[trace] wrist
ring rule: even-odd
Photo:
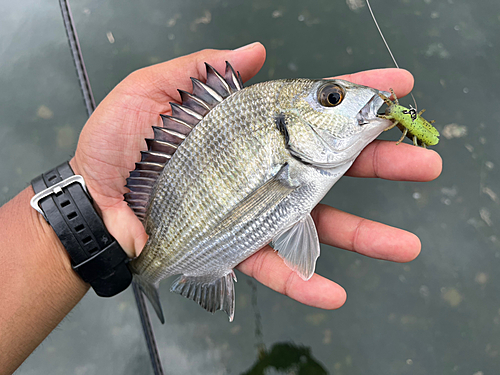
[[[83,295],[89,288],[89,284],[85,283],[76,273],[73,269],[71,264],[71,260],[66,250],[54,230],[41,214],[36,211],[29,206],[29,200],[34,196],[34,192],[31,186],[18,195],[23,200],[22,206],[27,205],[30,218],[29,222],[34,233],[32,237],[39,241],[38,248],[44,250],[35,255],[46,258],[44,263],[47,265],[48,276],[51,278],[50,282],[54,284],[63,284],[57,287],[58,290],[65,289],[69,292],[75,292],[77,295],[83,291]],[[22,197],[26,194],[26,198]]]
[[[61,321],[86,293],[89,287],[72,269],[69,257],[55,233],[41,215],[30,207],[30,200],[34,194],[32,188],[28,187],[10,201],[0,208],[0,236],[2,240],[2,261],[0,265],[0,275],[2,275],[2,287],[0,291],[0,333],[0,352],[8,373],[12,372]]]

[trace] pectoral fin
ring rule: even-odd
[[[272,243],[273,248],[278,251],[278,254],[283,258],[286,265],[293,270],[304,280],[308,280],[313,276],[315,268],[316,261],[320,254],[320,247],[319,240],[314,222],[310,214],[298,222],[276,238]]]

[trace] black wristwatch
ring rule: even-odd
[[[31,184],[34,190],[35,194],[30,203],[33,208],[42,214],[47,221],[52,227],[70,256],[73,269],[78,273],[83,280],[91,285],[97,295],[104,297],[114,296],[127,288],[132,280],[132,275],[127,265],[129,260],[125,252],[105,228],[102,220],[94,208],[83,177],[79,175],[75,175],[68,162],[66,162],[32,180]]]

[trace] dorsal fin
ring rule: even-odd
[[[177,118],[168,115],[164,115],[160,114],[161,117],[163,122],[163,127],[166,128],[176,131],[183,134],[187,134],[192,130],[193,126]]]
[[[182,90],[178,90],[178,91],[181,96],[182,101],[183,105],[199,113],[204,116],[204,115],[210,111],[210,106],[201,99],[195,96],[194,95]]]
[[[222,102],[224,98],[220,95],[218,93],[215,89],[213,89],[195,78],[191,77],[193,88],[193,94],[206,102],[209,106],[213,107]]]
[[[206,84],[210,87],[214,89],[218,94],[224,98],[228,97],[232,93],[231,89],[229,85],[225,80],[213,67],[208,64],[206,64],[207,75],[207,79]]]
[[[124,195],[126,201],[140,220],[144,221],[149,201],[155,184],[163,169],[177,149],[195,126],[218,104],[233,93],[242,89],[243,85],[240,74],[235,72],[227,61],[224,77],[206,62],[206,84],[195,78],[191,78],[193,86],[192,93],[178,89],[182,103],[171,103],[172,115],[166,115],[160,114],[163,122],[163,127],[153,126],[154,138],[146,139],[148,151],[141,151],[141,161],[137,163],[135,170],[130,173],[126,187],[131,191]]]
[[[237,71],[237,75],[234,70],[230,64],[226,61],[226,66],[225,77],[224,77],[233,91],[238,91],[242,89],[243,88],[243,84],[240,73],[238,72]]]

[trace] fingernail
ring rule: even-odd
[[[240,51],[250,49],[254,47],[255,45],[259,43],[260,42],[255,42],[248,44],[244,46],[238,48],[233,51]]]

